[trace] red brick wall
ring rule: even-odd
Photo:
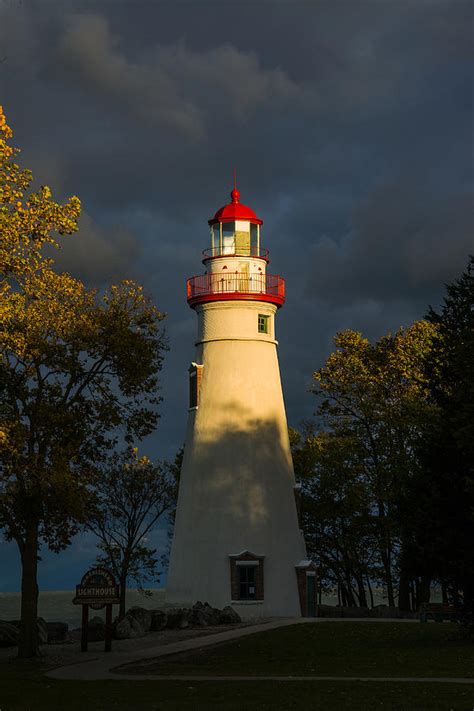
[[[297,580],[301,611],[301,616],[306,617],[307,615],[307,603],[306,572],[306,568],[297,568],[296,571]]]

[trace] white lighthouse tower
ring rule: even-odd
[[[278,362],[274,317],[286,299],[284,278],[267,273],[268,251],[261,246],[262,222],[250,208],[240,203],[240,192],[234,186],[230,203],[221,208],[210,221],[211,247],[203,252],[205,275],[191,277],[187,283],[187,300],[199,317],[195,357],[189,370],[189,413],[167,587],[167,601],[176,604],[191,604],[199,600],[218,607],[231,605],[244,617],[313,615],[315,603],[315,574],[312,564],[306,560],[304,541],[299,527],[297,497]]]

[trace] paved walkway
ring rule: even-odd
[[[312,622],[313,618],[279,618],[268,622],[251,625],[206,636],[196,637],[164,645],[158,643],[155,647],[144,641],[143,647],[135,647],[131,650],[107,653],[103,652],[94,658],[80,659],[69,664],[49,671],[46,675],[52,678],[61,679],[90,680],[128,678],[135,679],[142,678],[134,675],[127,676],[114,674],[111,669],[134,662],[146,664],[147,661],[153,662],[156,658],[218,644],[263,631],[291,625]],[[156,679],[156,675],[144,678]]]
[[[132,663],[138,663],[142,666],[154,664],[157,658],[211,646],[267,630],[298,624],[311,624],[329,622],[393,622],[394,620],[384,618],[376,620],[369,618],[352,619],[348,620],[339,618],[281,618],[267,622],[226,631],[206,636],[191,638],[173,643],[152,645],[148,641],[141,647],[109,653],[102,652],[93,658],[79,659],[67,665],[58,667],[46,673],[48,677],[64,680],[99,680],[112,679],[116,680],[187,681],[198,682],[210,681],[214,682],[271,681],[287,682],[348,681],[407,683],[443,683],[474,684],[474,678],[393,677],[303,676],[183,676],[176,675],[170,676],[151,674],[123,674],[116,671],[117,667]],[[397,620],[403,623],[417,622],[415,620]]]

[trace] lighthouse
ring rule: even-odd
[[[298,519],[298,489],[295,482],[277,354],[276,315],[285,302],[285,281],[281,276],[268,273],[269,253],[262,243],[262,222],[252,209],[240,202],[240,194],[234,183],[230,203],[218,210],[210,221],[210,246],[202,252],[205,273],[187,280],[187,302],[197,315],[197,338],[194,358],[189,368],[189,412],[167,586],[166,599],[170,604],[189,605],[199,600],[216,607],[232,606],[243,617],[315,615],[315,573],[313,564],[306,559],[305,545]]]

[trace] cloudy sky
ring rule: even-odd
[[[270,271],[287,278],[287,302],[277,319],[281,369],[289,422],[295,426],[313,413],[314,404],[308,390],[312,372],[322,364],[337,330],[352,327],[373,338],[411,322],[442,299],[443,285],[461,273],[472,250],[472,3],[462,0],[248,0],[236,1],[82,0],[0,0],[0,98],[23,152],[21,161],[60,198],[77,193],[84,204],[80,233],[69,240],[59,258],[62,267],[98,286],[130,275],[142,282],[166,317],[170,349],[162,376],[163,401],[159,429],[143,446],[150,456],[171,457],[182,443],[187,412],[187,367],[193,355],[196,320],[185,299],[185,278],[203,271],[199,254],[208,244],[207,220],[228,200],[235,165],[242,199],[264,220],[264,243],[271,251]],[[69,553],[45,557],[41,572],[41,587],[70,587],[93,557],[94,542],[82,536]],[[19,589],[15,548],[2,544],[0,555],[12,563],[0,589]]]

